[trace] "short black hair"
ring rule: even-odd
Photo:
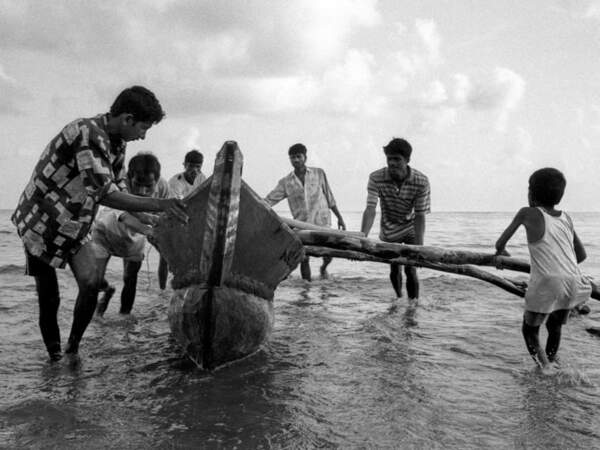
[[[186,154],[184,159],[184,163],[199,164],[203,164],[203,162],[204,158],[202,153],[195,149],[190,151]]]
[[[398,138],[394,137],[387,145],[383,147],[384,153],[387,155],[400,155],[409,161],[412,151],[412,147],[409,142],[402,138]]]
[[[150,152],[139,152],[131,158],[128,164],[128,170],[127,175],[130,180],[135,176],[140,179],[144,180],[148,178],[150,174],[154,174],[155,181],[159,181],[161,170],[161,166],[157,157]]]
[[[148,122],[154,124],[159,123],[165,115],[160,103],[153,92],[142,86],[133,86],[124,90],[117,96],[110,109],[110,115],[115,116],[125,113],[131,114],[136,122]]]
[[[307,150],[305,145],[301,143],[296,143],[289,148],[288,153],[289,156],[296,154],[302,154],[306,155],[307,154]]]
[[[543,168],[535,171],[529,178],[529,188],[531,199],[542,206],[551,207],[559,203],[563,196],[566,185],[566,180],[562,172],[554,168]]]

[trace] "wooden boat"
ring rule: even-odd
[[[256,351],[268,337],[273,327],[273,298],[276,287],[299,263],[303,256],[302,243],[296,235],[242,179],[242,155],[235,141],[227,141],[217,155],[213,175],[186,198],[189,222],[185,225],[172,218],[162,217],[155,229],[153,243],[167,261],[173,276],[172,285],[175,291],[169,307],[169,320],[172,331],[189,356],[201,367],[211,369],[246,356]]]

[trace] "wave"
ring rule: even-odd
[[[0,268],[0,274],[6,274],[15,273],[22,274],[25,269],[26,268],[22,265],[11,264],[7,264],[5,265],[1,265]]]

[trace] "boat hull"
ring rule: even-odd
[[[200,366],[210,369],[244,357],[257,351],[271,334],[274,320],[273,301],[231,287],[209,287],[197,285],[192,285],[186,288],[176,290],[171,300],[169,311],[169,319],[171,330],[190,358]]]

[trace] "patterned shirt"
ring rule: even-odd
[[[306,169],[304,186],[293,171],[285,177],[280,180],[274,190],[269,193],[265,200],[271,207],[287,197],[290,210],[294,219],[303,221],[322,226],[331,226],[331,220],[330,208],[336,206],[335,200],[327,181],[325,173],[322,169],[307,167]]]
[[[395,182],[391,177],[387,168],[383,168],[371,173],[369,177],[368,187],[367,206],[376,207],[379,199],[381,200],[381,214],[380,239],[389,242],[396,242],[413,231],[414,220],[415,214],[425,214],[430,212],[430,188],[428,178],[421,172],[409,167],[409,176],[400,183]]]
[[[196,177],[193,184],[188,183],[184,176],[184,172],[182,172],[173,176],[168,182],[169,189],[171,193],[171,197],[173,197],[181,199],[185,197],[194,189],[205,181],[206,177],[203,173],[199,173]]]
[[[48,264],[53,267],[64,267],[69,258],[89,239],[88,235],[100,201],[107,195],[118,190],[127,190],[125,182],[126,172],[124,166],[126,144],[124,140],[112,141],[107,132],[108,114],[85,119],[78,119],[68,124],[45,148],[24,191],[21,195],[16,209],[11,218],[27,250]]]

